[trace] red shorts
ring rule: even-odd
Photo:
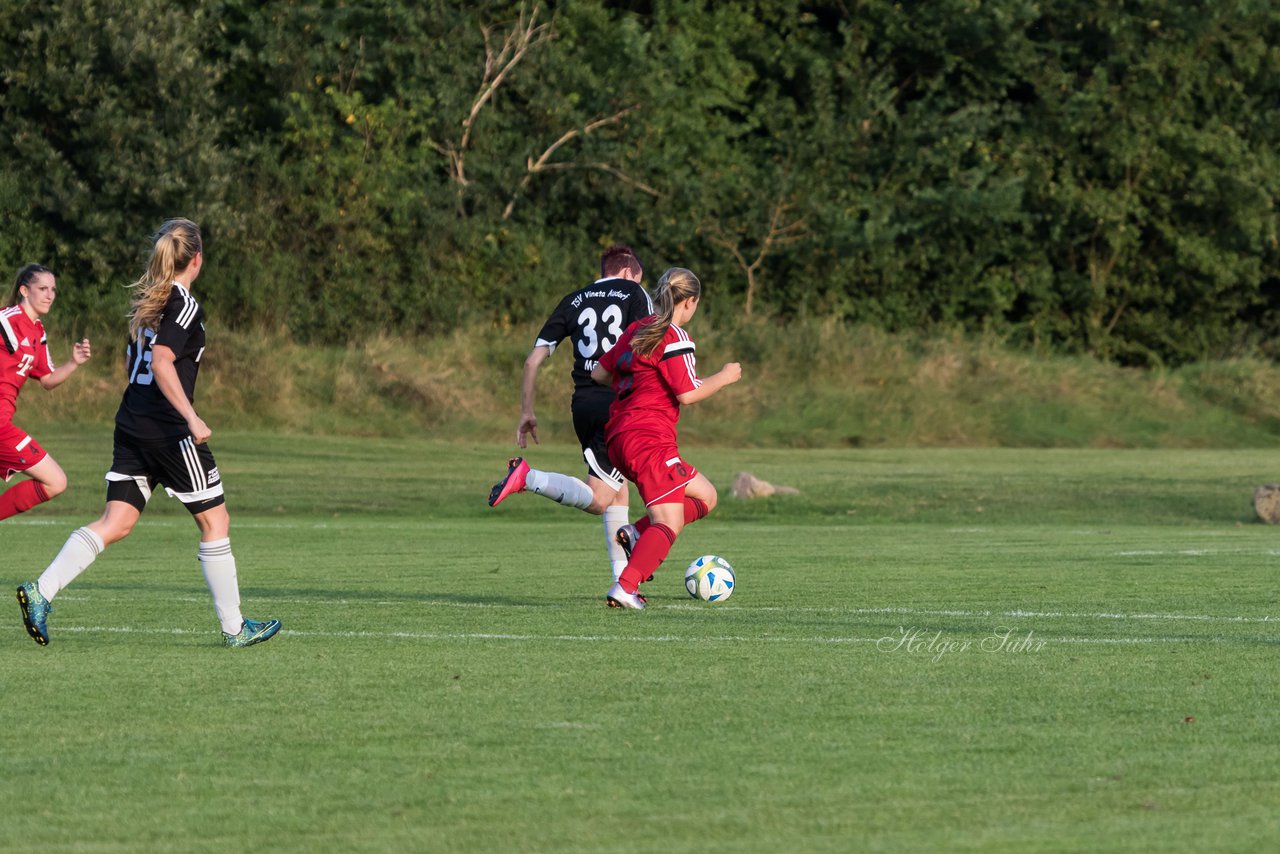
[[[14,473],[24,472],[44,459],[48,454],[33,438],[20,428],[10,423],[0,425],[0,477],[7,482]]]
[[[695,467],[681,459],[676,444],[667,442],[655,442],[653,434],[642,431],[629,430],[611,437],[608,442],[609,458],[627,479],[636,485],[646,507],[651,505],[683,502],[685,487],[699,474]]]

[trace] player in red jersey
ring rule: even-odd
[[[605,432],[610,456],[628,480],[636,484],[649,515],[618,534],[629,553],[628,564],[606,596],[609,607],[643,609],[646,601],[638,592],[640,582],[649,579],[667,555],[684,525],[705,517],[717,504],[717,492],[711,482],[679,454],[677,428],[681,406],[698,403],[741,378],[741,364],[732,361],[711,377],[701,378],[696,373],[695,346],[683,328],[696,313],[702,289],[697,277],[685,268],[671,268],[663,274],[654,292],[655,315],[632,324],[591,373],[596,382],[612,383],[616,396]]]
[[[17,472],[30,477],[0,494],[0,520],[26,511],[60,494],[67,488],[67,477],[59,465],[27,432],[12,423],[18,396],[27,379],[36,379],[44,389],[54,389],[91,357],[90,341],[86,338],[74,345],[71,360],[55,368],[50,355],[42,319],[50,310],[56,297],[56,279],[47,267],[33,263],[19,270],[5,308],[0,311],[0,467],[0,475],[6,482]]]

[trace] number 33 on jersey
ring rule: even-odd
[[[604,390],[590,379],[590,373],[601,356],[613,347],[631,323],[653,313],[649,297],[639,284],[626,279],[614,278],[599,280],[564,297],[539,332],[535,346],[545,346],[552,352],[564,338],[572,338],[574,359],[573,376],[576,390],[589,391]]]

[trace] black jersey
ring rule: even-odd
[[[126,367],[128,382],[116,418],[117,427],[126,433],[142,440],[164,440],[185,438],[189,433],[185,420],[164,396],[152,372],[152,347],[157,344],[170,348],[175,356],[174,366],[188,401],[194,403],[199,363],[205,347],[204,311],[184,286],[175,282],[156,329],[144,329],[137,340],[131,340],[126,351]]]
[[[581,393],[612,395],[612,390],[593,381],[590,375],[601,356],[614,346],[630,323],[653,314],[651,299],[639,284],[620,277],[600,280],[565,295],[539,332],[535,346],[547,346],[553,353],[558,343],[570,337],[574,361],[572,373],[575,385],[575,396]]]

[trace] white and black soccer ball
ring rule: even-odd
[[[685,575],[685,587],[691,597],[710,602],[723,601],[732,595],[736,582],[734,571],[725,559],[716,555],[704,555],[693,561],[689,566]]]

